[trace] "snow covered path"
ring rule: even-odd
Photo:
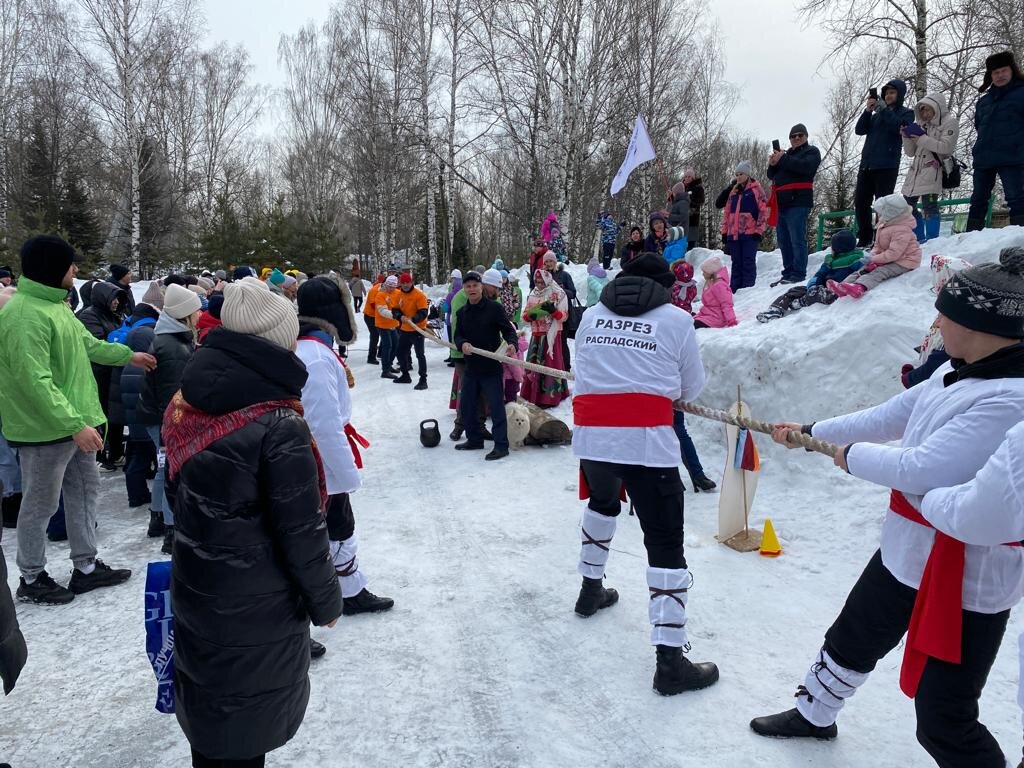
[[[336,629],[313,632],[330,650],[311,670],[313,692],[304,724],[293,742],[269,756],[268,765],[300,768],[614,766],[733,768],[737,766],[842,766],[852,768],[903,768],[933,764],[915,741],[913,704],[897,688],[901,650],[889,655],[845,709],[835,743],[797,743],[760,739],[747,728],[750,717],[788,708],[823,635],[876,546],[887,492],[839,473],[823,456],[780,450],[760,438],[763,466],[755,508],[757,519],[772,516],[786,551],[778,560],[738,554],[716,543],[717,495],[686,494],[687,556],[696,581],[690,599],[691,658],[718,662],[722,681],[705,691],[662,699],[651,690],[655,654],[649,643],[642,537],[636,519],[622,514],[607,579],[620,592],[620,604],[587,620],[575,617],[578,502],[575,465],[569,448],[521,449],[499,463],[452,451],[447,400],[451,369],[442,365],[443,350],[428,347],[430,389],[424,393],[383,380],[365,364],[365,338],[353,350],[355,424],[370,441],[362,490],[353,497],[362,564],[372,590],[397,600],[391,614],[341,619]],[[128,585],[79,597],[67,607],[18,606],[30,650],[30,661],[13,695],[0,701],[0,759],[18,768],[168,768],[188,765],[188,748],[175,720],[154,711],[155,683],[145,655],[142,617],[145,563],[159,556],[159,541],[145,539],[146,511],[128,511],[121,475],[104,477],[100,524],[101,558],[136,570]],[[982,701],[982,716],[1015,764],[1021,749],[1015,638],[1024,626],[1015,614]],[[818,416],[847,409],[839,401],[790,384],[785,392],[762,383],[777,399],[777,407],[759,409],[758,417]],[[780,333],[809,355],[824,310],[808,309],[804,318],[735,330],[760,336],[762,347]],[[718,480],[724,455],[720,425],[690,422],[709,475]],[[425,450],[418,442],[419,421],[437,417],[445,436],[440,448]],[[900,313],[926,281],[924,274],[908,291],[870,297]],[[911,349],[895,342],[875,352],[889,368],[913,357]],[[720,354],[703,338],[709,370],[725,373],[729,347],[723,334]],[[48,546],[51,573],[66,581],[67,545]],[[853,391],[859,404],[886,398],[895,385],[890,380],[873,391]],[[729,382],[713,387],[701,402],[720,407]],[[837,359],[816,374],[825,380],[851,363]],[[15,571],[13,531],[3,541],[9,568]],[[930,298],[920,295],[911,311],[928,319]],[[751,306],[778,291],[751,289]]]

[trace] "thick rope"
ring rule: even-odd
[[[674,409],[697,416],[761,433],[771,435],[775,425],[771,423],[736,415],[688,402],[680,400],[673,403]],[[507,364],[520,366],[526,369],[557,378],[573,380],[574,376],[571,372],[555,369],[471,346],[472,353]],[[788,442],[811,451],[834,457],[838,450],[838,446],[802,433],[797,430],[790,430],[787,437]],[[411,323],[408,318],[403,318],[403,322],[434,343],[457,352],[456,346],[425,330]]]

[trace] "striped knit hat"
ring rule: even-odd
[[[998,264],[988,263],[965,269],[949,278],[938,296],[935,306],[940,313],[961,326],[984,333],[1012,339],[1024,339],[1024,247],[1017,246],[1002,249]]]
[[[299,330],[297,315],[287,299],[270,291],[266,284],[255,278],[249,277],[225,286],[224,301],[221,311],[222,324],[227,330],[258,336],[288,350],[294,349]]]

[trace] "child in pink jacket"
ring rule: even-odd
[[[838,296],[850,296],[857,298],[887,280],[899,276],[920,267],[922,252],[914,230],[916,222],[913,216],[913,208],[900,193],[878,198],[872,206],[878,217],[874,246],[868,256],[869,261],[862,269],[851,274],[841,283],[831,280],[827,281],[826,287]]]
[[[711,256],[700,265],[705,281],[701,296],[702,304],[694,320],[694,328],[723,328],[737,325],[733,304],[733,293],[730,287],[730,280],[728,271],[718,256]]]

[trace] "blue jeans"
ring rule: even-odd
[[[777,240],[782,253],[783,263],[782,279],[801,281],[806,279],[808,255],[808,247],[806,233],[806,227],[811,207],[787,207],[779,209],[777,231]]]
[[[389,330],[379,329],[379,358],[383,372],[388,372],[392,368],[397,354],[398,332],[395,328]]]
[[[461,421],[466,433],[467,440],[471,443],[483,444],[482,424],[478,414],[478,398],[482,395],[487,401],[491,413],[492,425],[491,431],[496,449],[509,449],[502,374],[500,370],[494,373],[478,373],[467,366],[461,381],[460,399],[459,404]]]
[[[162,512],[163,520],[166,525],[174,526],[173,511],[164,493],[165,477],[165,468],[158,466],[153,482],[151,494],[152,498],[151,505],[151,511]],[[158,453],[161,446],[160,425],[151,425],[146,428]]]
[[[680,411],[673,411],[673,428],[679,440],[682,462],[692,478],[704,474],[695,446],[686,429],[684,417],[684,413]]]
[[[973,172],[973,189],[968,216],[968,230],[982,228],[987,214],[989,200],[994,189],[997,173],[1002,181],[1005,196],[1009,210],[1010,224],[1024,224],[1020,217],[1024,217],[1024,166],[1017,166],[983,169],[975,168]]]

